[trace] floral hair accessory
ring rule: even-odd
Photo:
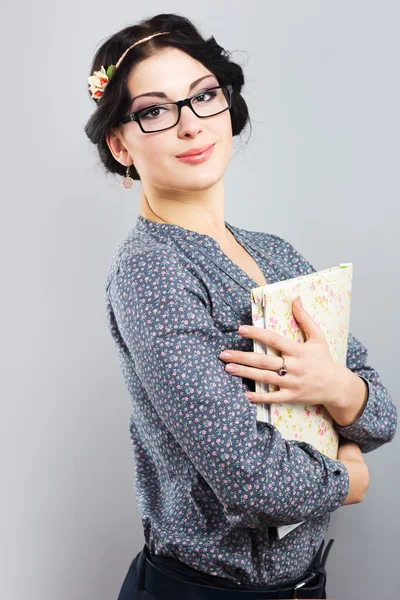
[[[110,65],[105,72],[105,68],[102,65],[100,71],[94,71],[92,75],[88,79],[89,86],[89,90],[92,94],[92,98],[96,99],[100,99],[104,92],[106,86],[113,76],[116,69],[116,65]]]
[[[121,56],[115,65],[110,65],[106,71],[103,65],[99,71],[94,71],[92,75],[88,78],[89,90],[92,94],[92,99],[99,100],[102,96],[106,87],[111,79],[114,75],[116,70],[125,56],[131,48],[156,36],[170,33],[168,32],[159,32],[146,37],[136,42],[128,48],[125,51]]]

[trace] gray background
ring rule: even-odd
[[[114,176],[105,177],[82,128],[94,108],[86,90],[92,56],[105,37],[143,17],[162,12],[177,12],[193,19],[207,37],[212,34],[243,65],[247,81],[244,91],[253,118],[254,132],[246,147],[236,140],[234,156],[226,173],[226,221],[248,229],[277,233],[287,239],[319,270],[343,262],[354,262],[352,332],[369,348],[369,362],[377,369],[396,403],[400,389],[398,377],[399,287],[399,190],[400,88],[399,84],[400,18],[398,1],[217,2],[204,0],[197,6],[183,1],[146,3],[143,11],[137,3],[95,1],[56,3],[48,1],[36,3],[15,3],[2,18],[2,171],[1,232],[2,257],[1,500],[0,596],[8,600],[109,600],[116,598],[130,562],[144,543],[134,495],[134,469],[128,430],[130,403],[106,321],[103,285],[113,250],[135,223],[139,208],[139,184],[128,194]],[[395,441],[365,456],[371,475],[371,485],[363,504],[342,507],[334,513],[326,540],[335,539],[328,563],[328,597],[373,600],[398,597],[399,479],[398,455],[400,435]]]

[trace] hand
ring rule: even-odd
[[[223,353],[218,357],[237,368],[231,372],[226,366],[227,372],[241,377],[279,386],[279,391],[266,393],[252,393],[248,396],[252,402],[261,403],[269,403],[284,402],[317,405],[323,404],[329,411],[329,406],[336,406],[337,398],[336,384],[342,375],[343,367],[334,361],[331,354],[323,331],[302,306],[298,298],[291,303],[296,326],[304,332],[307,340],[303,343],[294,341],[269,329],[245,325],[249,332],[242,334],[240,327],[238,333],[268,345],[281,352],[284,357],[288,372],[285,376],[281,376],[276,372],[283,364],[282,358],[254,352],[246,352],[230,350],[231,357],[225,358]]]

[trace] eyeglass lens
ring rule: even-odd
[[[212,116],[229,108],[229,93],[226,87],[212,88],[203,91],[192,98],[191,104],[197,116],[202,117]],[[151,131],[164,129],[172,127],[178,122],[178,107],[174,104],[165,103],[161,105],[155,105],[140,112],[139,116],[142,127],[146,131]]]

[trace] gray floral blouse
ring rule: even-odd
[[[253,352],[253,342],[238,335],[237,328],[242,324],[252,324],[250,290],[258,285],[224,253],[214,238],[174,225],[151,221],[139,215],[135,226],[118,246],[111,261],[105,287],[108,324],[117,349],[119,361],[132,403],[129,428],[136,471],[136,499],[143,526],[145,540],[151,553],[177,559],[197,570],[245,585],[274,585],[299,577],[305,572],[323,539],[332,513],[341,506],[349,491],[349,475],[343,463],[325,456],[308,443],[285,440],[274,426],[256,420],[256,407],[243,394],[255,388],[255,382],[229,374],[218,356],[224,348]],[[397,427],[397,410],[377,371],[366,365],[367,349],[350,333],[346,366],[365,380],[369,389],[368,401],[361,417],[353,425],[338,428],[341,435],[358,443],[365,454],[392,440]],[[286,241],[274,234],[245,230],[225,222],[226,226],[257,262],[269,283],[313,272],[315,268]],[[304,521],[279,541],[275,527]]]

